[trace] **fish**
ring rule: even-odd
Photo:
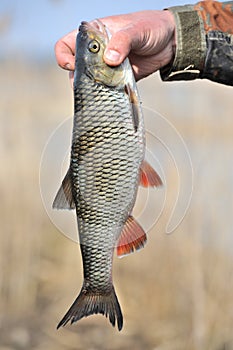
[[[143,247],[147,239],[146,234],[141,226],[132,215],[139,185],[157,187],[162,185],[162,180],[156,172],[145,160],[145,131],[142,111],[137,88],[132,69],[127,57],[121,65],[114,67],[108,66],[103,59],[104,51],[109,40],[110,32],[99,19],[92,22],[81,22],[76,40],[75,69],[73,90],[74,96],[74,112],[70,166],[53,203],[53,209],[61,209],[76,210],[78,233],[83,265],[83,283],[80,293],[57,327],[65,326],[68,322],[73,323],[92,314],[100,314],[105,315],[113,326],[117,325],[119,332],[123,326],[123,316],[113,283],[112,272],[113,259],[115,248],[119,257],[129,254]]]

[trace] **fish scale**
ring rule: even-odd
[[[143,119],[138,99],[136,86],[132,71],[128,60],[118,67],[110,67],[103,62],[103,55],[108,39],[107,31],[99,20],[95,24],[82,23],[77,37],[74,88],[74,117],[70,167],[54,200],[53,207],[59,209],[76,209],[77,221],[82,258],[84,279],[82,288],[79,295],[58,325],[58,328],[70,321],[72,323],[92,314],[99,313],[107,316],[114,327],[117,320],[119,331],[123,325],[123,319],[120,306],[114,288],[112,278],[112,268],[114,248],[117,247],[118,255],[127,254],[142,247],[146,240],[146,234],[131,214],[135,201],[140,178],[140,168],[144,160],[145,141]],[[161,180],[152,168],[147,165],[150,174],[149,181],[153,186],[158,184]]]
[[[112,95],[112,89],[106,88],[99,84],[90,83],[88,80],[84,80],[75,91],[75,96],[77,96],[77,100],[81,100],[85,99],[85,95],[91,95],[93,90],[98,89],[99,93],[93,96],[93,98],[88,100],[90,103],[85,102],[85,110],[81,112],[82,116],[80,118],[77,110],[75,117],[74,126],[75,130],[73,138],[73,144],[72,159],[76,159],[80,154],[85,155],[83,159],[81,156],[81,164],[85,170],[87,176],[98,178],[98,168],[103,168],[103,164],[106,164],[110,175],[114,177],[114,173],[120,174],[122,181],[117,185],[120,187],[138,181],[138,169],[136,169],[137,174],[133,174],[136,179],[129,179],[130,167],[130,163],[128,157],[129,152],[131,156],[131,163],[132,173],[134,173],[135,167],[134,162],[140,163],[142,156],[140,141],[134,131],[132,124],[132,118],[129,107],[129,101],[123,92],[118,92],[116,97]],[[80,182],[84,181],[86,188],[80,188],[81,193],[87,194],[87,197],[91,196],[93,185],[92,181],[88,182],[86,178],[80,176]],[[109,96],[112,97],[111,110],[112,111],[108,118],[108,125],[106,122],[106,112],[109,112]],[[96,109],[92,111],[92,106],[101,99],[101,110]],[[121,161],[118,168],[119,172],[116,173],[115,158]],[[80,138],[84,137],[86,133],[88,134],[84,145],[79,142]],[[95,149],[91,151],[92,146],[91,137],[94,137]],[[107,146],[111,152],[111,158],[106,151]],[[118,107],[126,105],[125,111]],[[106,123],[102,125],[102,117]],[[92,122],[89,127],[89,123],[90,118]],[[117,200],[113,204],[118,205]],[[103,181],[98,183],[104,185]],[[127,124],[127,116],[129,122]],[[123,190],[123,195],[126,193]],[[101,148],[101,141],[103,143]],[[109,185],[111,188],[111,181]],[[141,141],[143,144],[142,136]]]

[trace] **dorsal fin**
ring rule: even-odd
[[[61,187],[60,187],[54,200],[53,205],[52,207],[55,209],[75,209],[75,203],[73,199],[72,190],[71,172],[69,167],[66,175],[63,180],[62,183]]]

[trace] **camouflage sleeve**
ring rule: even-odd
[[[198,2],[196,5],[189,5],[173,7],[168,9],[174,13],[177,28],[176,35],[176,54],[173,62],[167,66],[162,68],[160,72],[161,77],[164,81],[185,80],[190,80],[198,78],[204,78],[224,84],[233,86],[233,1],[224,2],[222,3],[210,0]]]

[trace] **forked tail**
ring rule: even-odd
[[[118,330],[121,331],[123,324],[123,318],[120,306],[117,297],[115,293],[114,286],[109,293],[105,294],[98,294],[87,290],[83,287],[79,295],[63,318],[59,323],[57,329],[61,327],[66,325],[71,320],[71,324],[79,320],[84,317],[94,314],[100,314],[104,315],[109,318],[109,320],[114,327],[117,319]]]

